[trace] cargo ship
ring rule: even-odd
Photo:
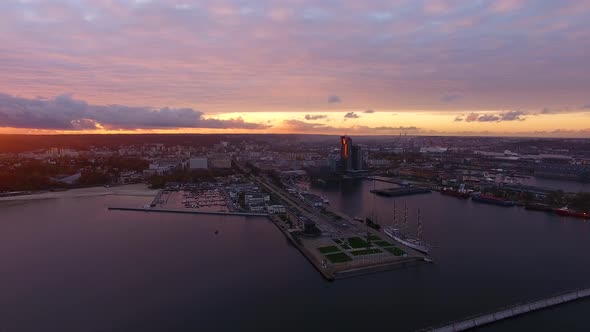
[[[484,194],[478,193],[479,194],[475,194],[471,195],[473,201],[479,202],[496,205],[508,207],[514,206],[515,202],[504,198],[488,194]]]
[[[540,203],[531,202],[533,203],[526,203],[525,205],[525,209],[529,210],[540,211],[548,212],[552,212],[555,210],[550,206],[546,204]]]
[[[396,223],[395,202],[394,203],[394,212],[393,227],[389,226],[384,228],[384,232],[390,237],[399,242],[411,248],[427,255],[429,252],[430,246],[426,243],[420,239],[422,232],[422,225],[420,215],[420,210],[418,210],[417,230],[417,234],[416,238],[412,238],[399,228],[394,228]],[[401,226],[407,226],[407,206],[405,210],[403,222]]]
[[[460,187],[457,191],[457,189],[449,188],[442,188],[440,192],[441,192],[441,194],[455,197],[464,199],[468,199],[470,196],[470,194]]]
[[[578,218],[590,219],[590,213],[586,212],[581,212],[573,211],[566,206],[564,207],[555,209],[554,212],[559,215],[564,216],[570,216]]]

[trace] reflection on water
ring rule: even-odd
[[[407,203],[409,211],[422,208],[425,239],[436,245],[432,252],[435,264],[328,283],[324,281],[300,253],[289,245],[274,225],[262,218],[179,215],[107,211],[107,205],[145,205],[150,198],[112,196],[38,201],[21,205],[0,207],[0,305],[3,309],[2,328],[8,331],[58,330],[63,331],[232,331],[252,329],[311,330],[377,329],[389,326],[398,331],[409,331],[527,299],[582,286],[590,278],[590,264],[586,263],[590,245],[590,223],[517,208],[505,208],[474,203],[433,193],[394,199],[401,204]],[[391,215],[393,198],[377,197],[368,192],[374,184],[365,181],[330,187],[313,187],[313,191],[329,199],[332,205],[354,216],[376,215],[385,223]],[[524,328],[545,326],[531,318]],[[586,317],[572,314],[567,317],[581,324]]]

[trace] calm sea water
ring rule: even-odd
[[[210,331],[273,330],[291,331],[381,329],[409,331],[529,299],[540,297],[586,285],[590,279],[590,223],[517,208],[504,208],[473,203],[434,193],[395,199],[400,215],[405,202],[412,221],[417,208],[421,208],[425,226],[425,238],[436,246],[431,254],[437,263],[327,283],[270,222],[261,218],[211,217],[107,211],[108,204],[142,206],[147,199],[114,196],[40,201],[17,205],[0,205],[0,331]],[[374,215],[384,224],[391,216],[393,198],[375,197],[367,191],[374,186],[372,182],[365,181],[330,187],[317,187],[312,190],[330,199],[332,205],[354,216]],[[520,330],[525,329],[554,330],[556,320],[565,331],[584,331],[590,322],[588,302],[582,301],[488,327],[488,331]]]

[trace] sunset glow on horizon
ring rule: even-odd
[[[521,0],[476,1],[441,0],[357,1],[187,1],[128,0],[82,1],[37,1],[10,0],[0,2],[0,134],[138,133],[283,133],[379,135],[428,135],[590,137],[590,3],[583,1],[543,1]]]

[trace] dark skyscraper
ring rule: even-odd
[[[348,136],[340,136],[341,146],[341,167],[343,171],[362,170],[364,167],[364,159],[362,149],[358,146],[352,144],[352,139]]]
[[[352,139],[348,136],[341,136],[340,140],[341,142],[341,166],[343,170],[347,171],[352,169],[353,168],[352,151]]]

